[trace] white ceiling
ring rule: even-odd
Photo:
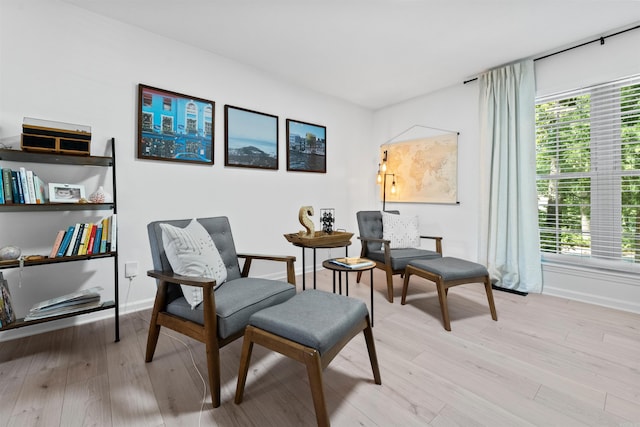
[[[206,50],[254,67],[279,78],[374,110],[462,82],[487,69],[527,57],[532,57],[638,25],[640,18],[640,0],[181,0],[62,0],[88,10]]]

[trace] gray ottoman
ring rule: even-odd
[[[284,303],[264,309],[252,315],[245,331],[235,399],[235,404],[241,404],[253,345],[256,343],[306,364],[318,426],[326,426],[330,424],[323,391],[322,372],[339,352],[354,336],[363,331],[367,346],[375,383],[381,385],[381,380],[368,312],[365,303],[353,298],[317,290],[307,290],[299,293]]]
[[[492,317],[492,319],[497,321],[497,315],[494,302],[489,274],[486,268],[480,264],[453,257],[445,257],[441,258],[426,260],[416,260],[409,262],[405,270],[404,283],[403,287],[401,304],[405,305],[410,275],[414,274],[431,281],[436,284],[444,326],[447,331],[451,331],[450,321],[447,302],[448,289],[454,286],[471,283],[484,283],[486,293]]]

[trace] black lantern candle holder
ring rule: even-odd
[[[335,219],[335,209],[331,208],[320,208],[320,221],[321,227],[323,232],[329,234],[333,233],[334,229]]]

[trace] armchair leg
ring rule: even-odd
[[[205,345],[206,345],[206,354],[210,389],[213,407],[215,408],[219,407],[221,402],[220,381],[220,370],[219,349],[215,342],[211,339],[207,338]]]
[[[409,281],[411,274],[412,274],[410,265],[408,266],[405,271],[402,293],[401,301],[401,305],[405,305],[406,303],[406,298],[408,289]]]
[[[366,258],[366,244],[364,243],[362,243],[362,249],[361,247],[360,257],[362,258]],[[358,271],[356,277],[356,283],[360,283],[363,271]]]
[[[147,345],[146,349],[145,362],[151,362],[153,358],[159,337],[161,327],[155,323],[154,319],[152,319],[152,323],[150,325],[148,334]]]
[[[216,334],[217,328],[216,315],[212,282],[211,284],[203,289],[204,329],[204,337],[210,389],[213,407],[216,408],[220,406],[221,400],[220,360],[219,345]]]
[[[239,404],[243,401],[243,396],[246,380],[251,358],[253,343],[252,335],[253,335],[252,328],[247,328],[245,332],[245,337],[243,341],[240,364],[234,403]]]
[[[162,281],[158,285],[149,327],[146,351],[145,362],[151,362],[153,358],[159,337],[161,327],[158,323],[159,312],[165,304],[167,291],[167,283]]]
[[[393,274],[389,265],[385,270],[386,272],[387,290],[388,294],[387,296],[389,303],[393,303],[394,299],[393,288]]]
[[[367,317],[367,325],[363,331],[365,338],[366,343],[372,369],[375,384],[381,385],[381,377],[376,353],[374,340],[368,316]]]
[[[492,290],[491,281],[489,276],[486,276],[484,281],[485,289],[491,314],[493,320],[497,321],[497,314],[494,301]]]

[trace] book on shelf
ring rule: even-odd
[[[102,221],[102,233],[101,240],[100,253],[104,253],[108,252],[107,245],[107,238],[109,234],[109,221],[108,217],[105,217]]]
[[[113,222],[113,214],[100,220],[95,223],[79,223],[69,226],[66,231],[61,230],[57,233],[50,252],[49,258],[68,256],[81,255],[91,255],[111,252],[116,251],[110,237],[115,233],[115,222]],[[58,243],[58,241],[61,234],[63,235]],[[105,230],[112,230],[105,233]]]
[[[64,238],[65,234],[65,230],[59,230],[54,241],[54,243],[50,252],[49,257],[50,258],[55,258]]]
[[[71,240],[65,253],[65,256],[72,256],[74,251],[74,247],[77,240],[78,233],[80,232],[80,223],[76,223],[73,229],[73,233],[71,236]]]
[[[78,255],[78,252],[80,248],[85,228],[85,224],[84,223],[80,223],[76,225],[78,231],[75,236],[75,240],[74,241],[72,237],[73,242],[72,244],[73,246],[70,245],[70,251],[68,251],[67,256],[71,256]]]
[[[96,224],[96,232],[94,242],[93,253],[96,254],[101,253],[100,248],[102,232],[102,223],[100,220],[100,222]]]
[[[28,187],[26,170],[24,167],[20,167],[18,173],[19,171],[19,177],[23,195],[24,203],[27,204],[31,204],[31,198],[30,200],[31,195],[29,191],[29,187]],[[31,193],[33,192],[32,190]]]
[[[21,167],[17,170],[13,170],[9,168],[2,168],[0,174],[0,204],[41,204],[47,202],[47,184],[31,170],[27,170],[25,167]]]
[[[24,199],[22,191],[22,188],[20,180],[18,171],[12,171],[12,189],[13,193],[14,203],[24,204]]]
[[[47,202],[47,185],[38,175],[34,174],[34,187],[36,198],[36,204],[43,204]]]
[[[13,309],[9,287],[7,280],[3,276],[2,272],[0,272],[0,327],[6,326],[10,323],[14,322],[16,318],[15,313]]]
[[[344,257],[342,258],[336,258],[329,261],[335,264],[349,268],[358,268],[372,266],[376,264],[372,261],[364,258],[354,257]]]
[[[36,204],[37,203],[36,198],[34,180],[34,176],[33,171],[29,170],[25,170],[26,176],[27,189],[29,194],[30,203],[32,204]]]
[[[10,204],[14,203],[12,185],[12,176],[11,172],[12,172],[10,168],[2,168],[2,172],[4,191],[5,204]]]
[[[97,230],[97,225],[95,224],[90,224],[90,230],[87,244],[86,245],[86,254],[91,256],[94,252],[94,243]]]
[[[115,213],[111,215],[110,220],[110,224],[109,228],[110,234],[110,243],[109,252],[113,252],[117,251],[117,217]]]
[[[80,236],[78,249],[76,253],[76,255],[86,255],[87,249],[87,240],[89,235],[90,229],[91,224],[83,224],[82,234]]]
[[[80,254],[85,255],[92,254],[92,249],[90,252],[90,244],[94,243],[89,241],[91,241],[91,235],[95,233],[94,227],[96,226],[92,223],[88,223],[85,227],[86,233],[85,232],[84,242],[81,253]]]
[[[4,187],[4,179],[2,174],[0,170],[0,202],[1,204],[5,204]]]
[[[38,303],[33,306],[25,317],[25,321],[34,320],[55,316],[102,306],[100,292],[104,289],[99,286],[90,288],[78,291]]]
[[[66,232],[58,250],[55,256],[57,257],[61,257],[65,256],[67,250],[74,232],[75,226],[69,226]]]

